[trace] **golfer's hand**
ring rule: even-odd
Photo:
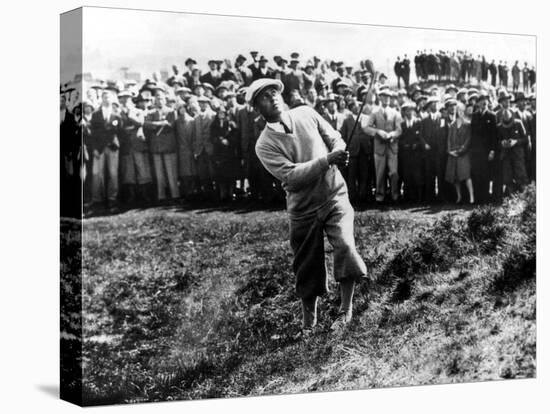
[[[340,149],[332,151],[328,154],[327,158],[329,165],[335,164],[344,166],[347,165],[349,158],[349,152],[341,149]]]

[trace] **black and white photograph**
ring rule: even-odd
[[[83,7],[60,15],[60,200],[61,398],[83,406],[279,395],[537,378],[537,39],[536,35],[446,29],[442,23],[426,28],[365,24],[94,7]]]

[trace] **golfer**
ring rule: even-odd
[[[327,292],[327,280],[324,245],[324,232],[334,249],[334,278],[340,285],[341,302],[338,317],[331,327],[338,330],[352,319],[352,300],[356,282],[366,275],[366,266],[356,250],[353,230],[354,212],[349,201],[346,184],[338,168],[347,164],[349,156],[339,132],[335,131],[318,113],[307,105],[300,106],[285,111],[282,96],[284,86],[279,80],[262,78],[253,82],[248,89],[245,99],[268,121],[257,141],[255,149],[259,159],[266,169],[281,182],[286,193],[287,209],[290,219],[290,243],[294,254],[293,267],[296,277],[296,292],[302,301],[304,334],[310,333],[317,321],[317,298]]]

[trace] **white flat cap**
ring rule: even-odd
[[[264,89],[269,86],[275,86],[279,92],[283,92],[284,88],[283,84],[280,80],[267,78],[262,78],[254,81],[247,89],[245,98],[247,102],[253,105],[256,98],[260,92]]]

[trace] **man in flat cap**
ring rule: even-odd
[[[360,108],[359,102],[354,100],[347,106],[351,113],[346,118],[341,129],[342,138],[345,140],[350,156],[347,178],[347,183],[351,202],[362,202],[369,201],[372,196],[372,188],[369,184],[372,177],[370,177],[373,161],[372,151],[373,137],[367,134],[360,125],[367,123],[368,115],[359,112]],[[354,131],[354,126],[358,116],[358,125]],[[367,91],[360,97],[364,100]]]
[[[166,105],[166,93],[160,88],[155,90],[154,101],[154,107],[145,117],[143,128],[149,143],[149,148],[153,161],[153,167],[157,192],[157,201],[161,203],[167,199],[166,188],[168,187],[171,199],[176,199],[180,197],[180,193],[178,185],[177,144],[174,128],[177,115],[175,111]]]
[[[472,116],[471,127],[471,131],[472,135],[470,145],[471,171],[474,193],[474,199],[479,203],[485,203],[489,201],[490,167],[492,162],[495,158],[497,142],[497,119],[495,113],[489,109],[489,98],[486,93],[482,93],[477,99],[479,110],[474,112]]]
[[[215,116],[215,112],[211,109],[210,100],[206,95],[198,98],[199,107],[200,109],[193,122],[194,127],[193,136],[193,151],[196,162],[197,173],[203,197],[210,199],[213,195],[213,182],[214,170],[212,161],[213,147],[211,137],[211,126]]]
[[[398,164],[400,178],[402,175],[403,183],[403,200],[407,202],[418,202],[422,201],[423,185],[423,180],[422,170],[424,155],[424,146],[421,137],[421,118],[415,115],[415,111],[417,106],[414,102],[410,101],[404,103],[401,108],[404,114],[404,118],[401,127],[402,133],[399,139]]]
[[[505,194],[508,195],[513,192],[517,191],[521,191],[528,182],[528,178],[525,163],[525,159],[524,148],[528,141],[526,133],[522,123],[519,119],[515,117],[511,109],[507,108],[502,110],[501,120],[497,128],[498,140],[501,151],[500,157],[502,164],[502,181],[505,187]]]
[[[424,194],[425,200],[429,202],[436,201],[442,202],[450,200],[450,189],[444,178],[445,174],[447,154],[446,149],[447,141],[445,120],[441,116],[438,110],[439,98],[434,96],[428,98],[425,106],[427,115],[422,121],[421,130],[421,138],[424,149],[424,165],[423,169],[424,181]],[[436,181],[437,183],[437,195],[436,192]]]
[[[252,83],[247,93],[247,100],[260,112],[267,122],[256,144],[256,153],[267,170],[281,182],[286,194],[287,208],[290,218],[290,242],[294,255],[293,268],[296,275],[296,292],[302,301],[304,334],[310,331],[317,323],[317,298],[327,292],[327,281],[323,233],[325,233],[334,249],[334,278],[340,285],[341,302],[339,315],[333,326],[334,330],[350,322],[352,315],[352,300],[356,282],[366,275],[366,266],[356,250],[353,229],[353,219],[354,213],[348,198],[347,187],[337,166],[348,164],[348,154],[345,149],[345,143],[340,136],[318,113],[305,104],[285,112],[282,97],[283,84],[279,80],[262,79]]]
[[[126,194],[126,202],[130,205],[134,202],[145,203],[149,201],[150,189],[153,181],[151,171],[149,149],[143,129],[146,112],[144,109],[146,100],[140,95],[133,100],[129,93],[121,92],[118,96],[122,106],[120,115],[123,123],[123,130],[121,134],[120,145],[120,161],[121,183]]]
[[[527,108],[527,98],[523,92],[519,92],[516,94],[515,101],[516,109],[515,113],[515,117],[521,121],[524,127],[527,137],[527,141],[524,148],[524,153],[526,157],[526,166],[528,172],[532,171],[531,162],[533,161],[531,155],[531,151],[533,146],[534,136],[532,129],[533,124],[532,119],[533,115]]]
[[[90,126],[91,132],[91,147],[93,155],[92,178],[92,203],[97,206],[102,204],[106,199],[109,208],[112,212],[116,212],[119,186],[119,151],[120,143],[119,138],[122,131],[122,120],[120,116],[116,115],[113,106],[113,93],[107,90],[103,90],[101,94],[101,106],[92,115]]]
[[[399,191],[398,184],[399,180],[398,173],[398,139],[401,134],[401,128],[402,118],[399,111],[389,106],[389,103],[391,94],[389,90],[385,89],[379,92],[379,97],[381,105],[370,117],[366,130],[367,134],[374,135],[374,154],[376,178],[376,201],[380,203],[384,201],[386,193],[386,180],[389,175],[391,191],[391,199],[396,202],[399,197]]]

